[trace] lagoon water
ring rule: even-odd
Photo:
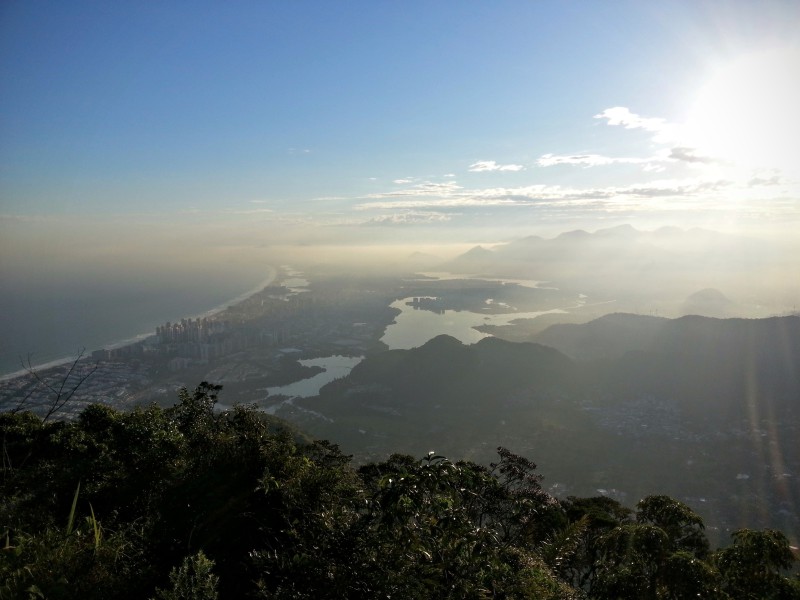
[[[388,326],[381,340],[391,349],[408,349],[420,346],[432,338],[442,334],[449,335],[466,344],[472,344],[490,335],[473,329],[479,325],[506,325],[517,319],[530,319],[546,314],[567,312],[561,309],[532,312],[513,312],[505,314],[484,314],[466,311],[445,310],[443,314],[412,307],[407,304],[412,298],[405,298],[394,302],[391,306],[401,311],[394,323]]]
[[[324,368],[326,370],[309,378],[303,379],[284,386],[266,388],[270,396],[278,395],[292,397],[309,397],[317,395],[324,385],[338,378],[346,376],[354,366],[363,360],[362,356],[355,357],[336,355],[324,357],[297,361],[304,366],[311,367],[315,366]]]
[[[288,398],[263,409],[269,414],[274,414],[282,405],[290,405],[295,398],[316,396],[325,384],[348,375],[354,366],[363,360],[362,356],[355,357],[336,355],[332,356],[300,360],[300,364],[304,366],[318,366],[326,370],[309,378],[303,379],[284,386],[267,388],[268,396],[267,403],[272,396],[283,396]]]

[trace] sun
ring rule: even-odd
[[[767,50],[744,55],[719,68],[699,91],[690,111],[685,130],[686,145],[694,148],[697,154],[737,167],[752,169],[777,169],[786,174],[800,177],[800,46]]]

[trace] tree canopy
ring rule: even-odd
[[[0,485],[0,598],[155,598],[160,600],[230,598],[637,598],[800,598],[800,581],[788,575],[796,560],[786,537],[778,531],[737,531],[731,546],[711,552],[700,517],[686,505],[663,495],[644,498],[633,511],[606,497],[555,499],[543,489],[534,463],[502,447],[492,465],[449,460],[432,452],[420,460],[403,454],[356,468],[335,444],[307,438],[283,422],[245,405],[221,412],[214,408],[221,387],[204,382],[193,391],[182,390],[177,405],[164,409],[154,406],[123,412],[99,404],[88,407],[72,422],[44,420],[28,412],[0,413],[0,432],[3,458]]]

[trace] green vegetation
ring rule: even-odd
[[[179,404],[165,410],[154,406],[123,413],[98,404],[88,407],[73,422],[45,421],[29,412],[0,413],[3,458],[0,485],[0,598],[148,598],[163,599],[268,598],[660,598],[800,598],[800,580],[787,576],[795,560],[786,537],[776,531],[738,530],[730,547],[710,550],[700,517],[684,504],[663,495],[642,499],[635,512],[606,497],[557,500],[543,490],[534,463],[500,447],[498,460],[487,467],[469,461],[453,462],[433,453],[420,460],[400,454],[356,469],[335,444],[308,440],[285,424],[248,406],[222,412],[214,411],[219,387],[203,382],[194,392],[182,391]]]
[[[798,438],[800,383],[800,317],[752,320],[691,317],[669,320],[630,315],[610,315],[586,325],[554,328],[545,347],[536,343],[514,343],[490,337],[468,346],[448,336],[435,337],[420,347],[370,354],[344,378],[323,386],[318,397],[301,398],[276,413],[317,438],[334,440],[358,462],[380,460],[394,451],[419,456],[433,448],[445,455],[489,464],[497,446],[509,447],[535,458],[554,494],[581,496],[596,495],[601,488],[625,504],[658,492],[691,504],[705,522],[709,539],[715,547],[729,543],[729,532],[742,527],[781,530],[797,545],[800,540],[800,488],[795,481],[800,469]],[[582,348],[594,361],[572,360],[559,349]]]

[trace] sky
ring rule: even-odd
[[[120,2],[7,0],[0,4],[0,256],[5,273],[55,261],[105,260],[151,264],[186,249],[214,247],[225,253],[257,248],[499,241],[527,234],[628,223],[647,229],[665,225],[792,230],[800,221],[800,1],[732,1],[403,1]]]

